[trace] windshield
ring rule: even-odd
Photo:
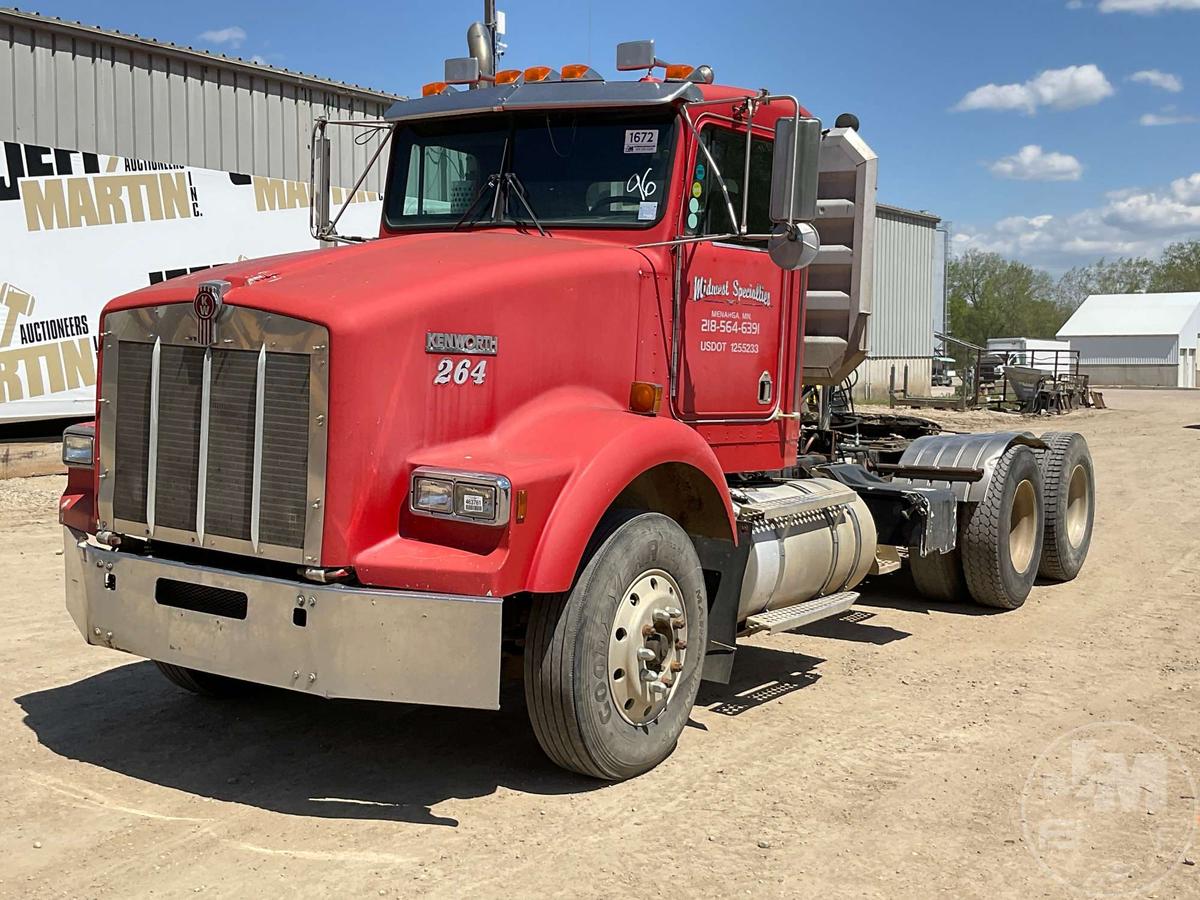
[[[551,226],[650,227],[665,213],[668,174],[676,133],[674,109],[646,113],[581,111],[504,113],[466,118],[416,121],[398,126],[393,144],[385,213],[389,227],[452,227],[463,219],[463,226],[501,222]]]

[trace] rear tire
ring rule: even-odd
[[[1077,433],[1052,433],[1041,436],[1049,448],[1040,454],[1044,489],[1045,518],[1044,537],[1039,572],[1046,579],[1061,582],[1073,580],[1081,569],[1088,553],[1093,528],[1095,487],[1092,461],[1086,440]]]
[[[699,687],[707,634],[707,603],[702,570],[690,538],[672,519],[657,513],[644,513],[621,524],[593,551],[571,592],[534,598],[528,626],[524,662],[527,707],[535,734],[547,757],[564,769],[600,779],[618,781],[644,773],[663,761],[673,750],[687,722]],[[681,613],[656,620],[652,613],[669,609]],[[654,659],[640,662],[638,649],[653,651]],[[662,692],[651,688],[652,679],[668,686]],[[643,680],[643,669],[652,677]]]
[[[961,554],[957,547],[946,553],[933,552],[924,557],[920,556],[916,548],[910,548],[909,564],[913,581],[919,593],[928,599],[940,602],[959,602],[969,599],[967,587],[962,571]]]
[[[1009,448],[999,459],[983,499],[970,511],[962,536],[963,571],[970,594],[981,605],[1003,609],[1016,609],[1024,603],[1036,578],[1042,548],[1044,520],[1041,475],[1037,458],[1029,447],[1018,445]]]
[[[252,686],[247,682],[232,678],[174,665],[155,660],[154,663],[162,674],[173,684],[192,693],[213,698],[226,698],[244,695]]]

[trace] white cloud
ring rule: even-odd
[[[1182,10],[1200,10],[1200,0],[1100,0],[1099,9],[1101,13],[1128,12],[1140,14],[1151,14],[1163,11]]]
[[[989,169],[995,176],[1008,179],[1030,181],[1076,181],[1081,177],[1083,167],[1077,158],[1071,155],[1055,152],[1045,152],[1041,146],[1031,144],[1023,147],[1015,154],[1004,157],[990,164]]]
[[[1167,111],[1161,113],[1147,113],[1142,115],[1139,120],[1140,125],[1149,127],[1160,126],[1167,126],[1183,124],[1191,124],[1200,122],[1200,117],[1189,114],[1180,114]]]
[[[1155,189],[1133,188],[1110,192],[1102,205],[1065,215],[1008,216],[985,228],[964,227],[955,236],[955,248],[958,253],[973,248],[996,252],[1055,270],[1090,262],[1102,256],[1154,256],[1171,241],[1200,238],[1200,171]]]
[[[1138,71],[1129,77],[1131,81],[1150,85],[1172,93],[1177,93],[1183,90],[1183,83],[1179,76],[1154,69]]]
[[[1026,82],[1000,85],[992,83],[976,88],[964,96],[954,108],[955,112],[986,109],[997,110],[1019,110],[1031,115],[1040,107],[1059,109],[1070,109],[1095,104],[1112,95],[1115,91],[1102,71],[1094,63],[1053,70],[1046,70]]]
[[[199,36],[200,40],[213,44],[235,48],[240,47],[248,35],[243,28],[235,25],[229,27],[202,32]]]
[[[1084,6],[1083,0],[1068,0],[1067,5],[1067,9],[1071,10],[1075,10],[1082,9]]]

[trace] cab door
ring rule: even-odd
[[[793,276],[772,263],[763,241],[728,239],[683,245],[681,252],[679,377],[674,412],[685,421],[726,421],[749,422],[770,420],[779,405],[783,376],[781,352],[786,336],[786,319]],[[737,220],[742,216],[743,191],[748,190],[747,217],[749,233],[765,234],[771,228],[768,212],[772,154],[771,132],[755,129],[750,148],[749,185],[746,181],[746,126],[711,114],[696,122],[701,138],[725,182]],[[730,221],[725,195],[707,156],[695,148],[689,164],[690,177],[680,233],[690,236],[727,234],[736,230]]]

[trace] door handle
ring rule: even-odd
[[[758,384],[758,403],[761,405],[768,405],[772,402],[773,396],[773,381],[769,372],[764,371],[760,377]]]

